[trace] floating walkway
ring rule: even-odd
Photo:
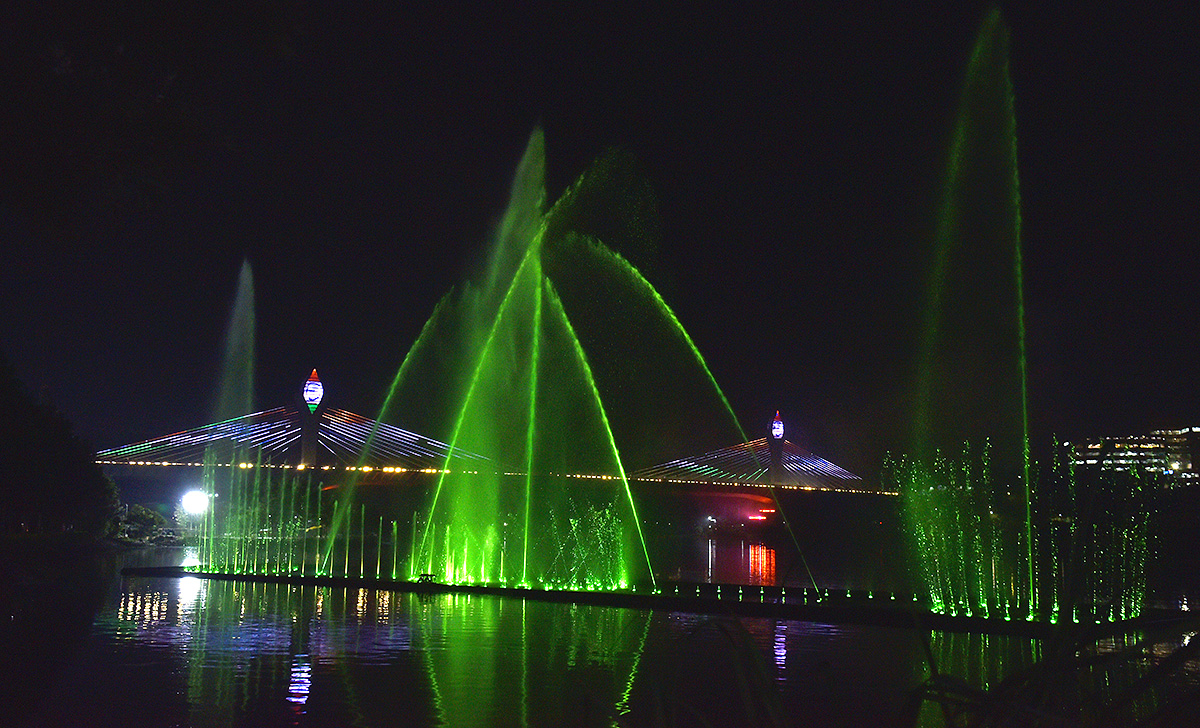
[[[631,590],[619,591],[562,590],[488,585],[445,584],[426,580],[414,581],[377,578],[307,575],[233,574],[197,571],[176,567],[127,567],[121,571],[125,577],[193,578],[336,588],[361,588],[421,594],[463,594],[672,612],[809,621],[833,624],[854,624],[953,632],[1019,636],[1040,639],[1071,635],[1080,639],[1090,639],[1142,630],[1161,623],[1177,621],[1186,617],[1187,613],[1161,612],[1124,621],[1086,624],[959,616],[932,613],[919,606],[911,595],[879,594],[852,590],[827,590],[724,584],[666,583],[656,592]]]

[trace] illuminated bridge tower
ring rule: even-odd
[[[770,456],[768,479],[770,483],[784,483],[783,451],[784,435],[784,424],[778,410],[771,424],[771,436],[767,439]]]
[[[775,486],[803,490],[864,493],[869,492],[885,493],[877,488],[864,485],[861,478],[785,439],[783,421],[778,411],[771,423],[770,433],[762,437],[698,455],[685,457],[635,471],[631,477],[636,480],[687,484],[704,483],[715,485],[766,487]]]
[[[300,402],[295,405],[278,407],[132,444],[96,452],[96,462],[101,465],[176,466],[204,467],[216,450],[218,464],[231,463],[235,457],[242,463],[260,461],[264,466],[318,468],[323,471],[344,471],[362,469],[398,472],[423,471],[443,468],[452,460],[457,468],[475,471],[481,467],[495,469],[488,457],[452,447],[443,442],[344,410],[329,407],[324,401],[324,388],[315,368],[300,390]]]
[[[316,413],[323,399],[324,390],[315,367],[302,388],[302,397],[308,411],[301,411],[301,454],[300,463],[305,467],[314,467],[318,465],[316,461],[318,447],[319,427],[320,416]]]

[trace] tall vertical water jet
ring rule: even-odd
[[[224,445],[210,445],[206,448],[204,486],[210,505],[206,512],[206,523],[201,535],[201,559],[206,567],[232,571],[249,571],[245,555],[258,544],[243,536],[247,524],[257,521],[263,506],[256,500],[251,501],[246,498],[246,472],[233,469],[235,459],[254,458],[253,454],[237,452],[228,440]],[[248,260],[243,260],[223,342],[221,367],[212,406],[213,419],[218,422],[229,421],[254,412],[255,342],[256,336],[255,295],[251,265]]]
[[[926,459],[937,450],[957,450],[964,441],[992,443],[994,469],[1007,475],[1024,475],[1026,426],[1020,215],[1013,92],[1008,67],[1008,34],[997,9],[985,18],[968,63],[950,142],[945,179],[933,237],[932,261],[921,334],[914,416],[914,454]]]
[[[969,61],[951,139],[945,186],[936,226],[914,408],[914,438],[910,454],[890,462],[888,470],[902,496],[903,516],[931,608],[939,612],[1011,619],[1112,621],[1138,616],[1144,603],[1146,567],[1151,555],[1149,520],[1154,508],[1155,476],[1144,472],[1119,472],[1105,467],[1103,454],[1093,467],[1077,469],[1059,453],[1034,479],[1030,461],[1020,209],[1012,86],[1008,70],[1008,36],[998,10],[986,15]]]
[[[249,261],[244,259],[239,273],[236,292],[227,327],[219,383],[214,402],[213,414],[215,421],[222,421],[254,412],[255,340],[255,296],[252,271]]]
[[[953,612],[1031,616],[1038,611],[1029,456],[1020,204],[1012,85],[1008,65],[1008,33],[998,10],[986,14],[969,59],[951,135],[945,180],[933,237],[932,261],[921,335],[915,396],[911,456],[892,466],[901,486],[908,530],[914,537],[934,606]],[[942,555],[929,549],[950,539],[959,544]]]

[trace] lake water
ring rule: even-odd
[[[79,558],[75,572],[59,563],[16,567],[4,600],[6,670],[3,725],[70,726],[626,726],[751,725],[850,726],[894,724],[915,687],[929,676],[929,654],[945,672],[983,689],[1040,658],[1042,646],[1030,639],[920,633],[912,630],[767,619],[720,617],[462,595],[423,596],[365,589],[340,589],[185,579],[119,577],[120,566],[179,563],[179,550]],[[1171,689],[1195,689],[1195,660]],[[919,724],[940,725],[942,717],[928,705]],[[752,563],[763,569],[764,553],[755,550]],[[714,568],[723,568],[729,557],[713,555]],[[1115,652],[1126,644],[1108,643],[1097,648]]]

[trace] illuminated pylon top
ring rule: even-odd
[[[323,385],[318,377],[317,371],[314,367],[307,381],[303,384],[302,394],[303,398],[311,413],[315,411],[322,401],[324,392]]]

